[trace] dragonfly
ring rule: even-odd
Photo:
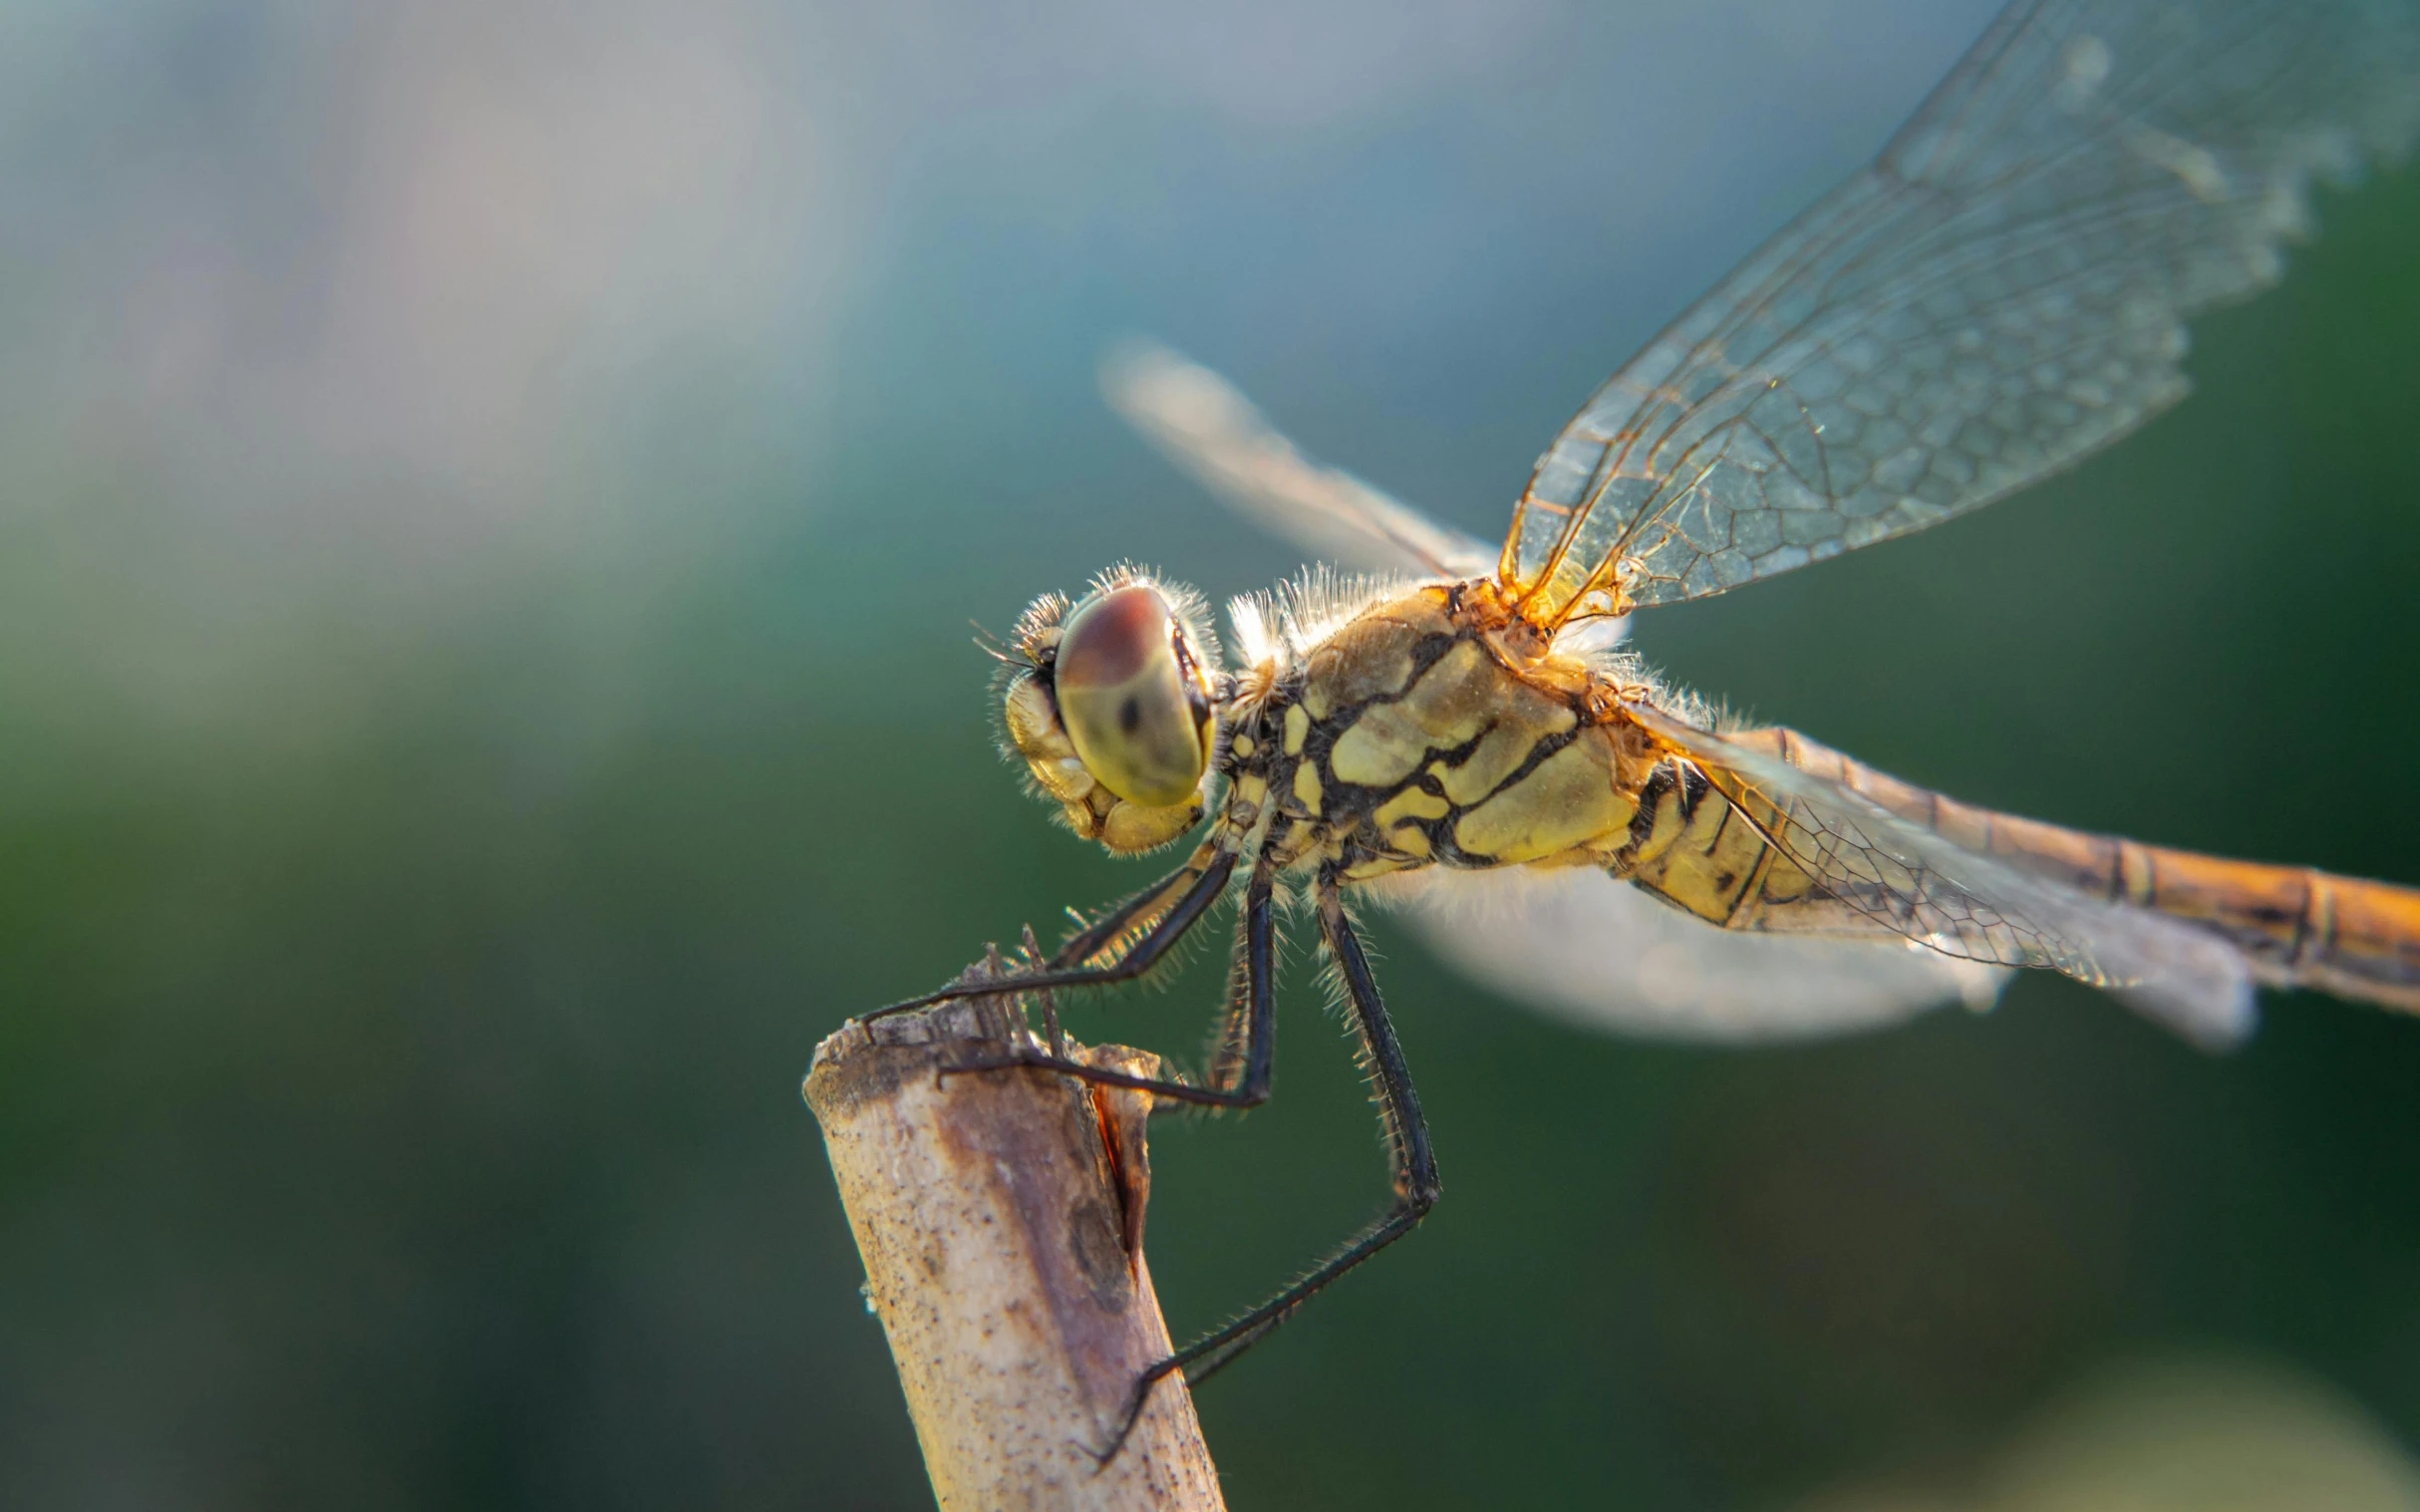
[[[997,654],[1007,750],[1071,830],[1123,856],[1196,840],[1180,865],[1006,978],[958,982],[868,1017],[980,994],[1108,986],[1145,977],[1224,903],[1236,913],[1220,1030],[1201,1081],[1107,1073],[1033,1044],[967,1070],[1031,1064],[1196,1106],[1250,1108],[1270,1095],[1279,908],[1303,902],[1358,1035],[1393,1173],[1382,1215],[1277,1295],[1145,1371],[1131,1410],[1170,1372],[1202,1379],[1291,1316],[1307,1299],[1422,1222],[1441,1192],[1428,1124],[1355,923],[1360,900],[1405,901],[1450,956],[1519,993],[1620,1028],[1728,1040],[1844,1032],[1953,1000],[1986,1008],[2017,968],[2063,972],[2209,1046],[2246,1034],[2261,985],[2420,1012],[2420,890],[2297,867],[2213,857],[1988,810],[1894,778],[1791,730],[1741,725],[1654,675],[1625,638],[1633,615],[1719,593],[1938,523],[2019,490],[2123,437],[2185,397],[2188,320],[2279,280],[2286,246],[2310,232],[2309,190],[2398,157],[2420,128],[2420,6],[2400,0],[2017,0],[1864,168],[1817,201],[1645,345],[1553,438],[1491,547],[1302,454],[1220,378],[1159,347],[1126,348],[1103,365],[1111,403],[1213,493],[1312,550],[1324,566],[1230,607],[1230,655],[1194,591],[1131,566],[1107,571],[1080,596],[1037,599]]]

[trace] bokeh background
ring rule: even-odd
[[[1123,434],[1092,391],[1103,344],[1149,332],[1228,372],[1307,447],[1473,530],[1491,534],[1551,429],[1667,314],[1877,145],[1983,23],[1987,0],[1706,0],[848,6],[756,0],[15,0],[0,8],[0,1503],[27,1508],[918,1507],[929,1493],[797,1079],[825,1032],[1140,875],[1055,830],[996,758],[971,629],[1129,556],[1228,596],[1295,569]],[[1584,1038],[1452,977],[1383,921],[1381,970],[1436,1129],[1448,1195],[1431,1224],[1202,1392],[1205,1423],[1238,1507],[2033,1508],[2420,1507],[2420,1025],[2307,997],[2275,999],[2247,1051],[2208,1058],[2063,981],[2022,981],[1999,1010],[1822,1047],[1731,1053]],[[2280,291],[2197,328],[2197,400],[2064,480],[1942,529],[1642,624],[1644,647],[1675,675],[1906,775],[1993,805],[2190,846],[2419,881],[2420,500],[2420,171],[2321,200],[2324,233]],[[1180,1335],[1256,1298],[1378,1205],[1383,1169],[1345,1047],[1296,971],[1271,1108],[1158,1134],[1153,1267]],[[1212,986],[1087,1008],[1079,1033],[1193,1052]]]

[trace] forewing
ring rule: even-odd
[[[1730,933],[1657,902],[1635,888],[1593,868],[1460,872],[1430,867],[1401,895],[1407,914],[1440,955],[1473,978],[1562,1019],[1598,1029],[1663,1039],[1733,1043],[1806,1039],[1881,1028],[1938,1005],[1957,1002],[1980,1011],[1995,1002],[2007,972],[1896,942]]]
[[[1161,346],[1137,343],[1114,350],[1102,364],[1102,385],[1110,404],[1168,456],[1231,506],[1326,561],[1357,570],[1465,578],[1493,573],[1499,553],[1478,539],[1438,524],[1346,472],[1314,463],[1272,428],[1245,398],[1216,374]]]
[[[1690,726],[1649,706],[1633,705],[1629,712],[1652,733],[1694,761],[1743,814],[1757,812],[1759,794],[1774,806],[1767,838],[1841,903],[1871,922],[1948,956],[1990,965],[2049,968],[2111,991],[2145,1014],[2204,1044],[2231,1044],[2250,1030],[2253,1012],[2249,967],[2240,953],[2224,940],[2162,915],[2123,907],[2055,879],[1979,853],[1838,781],[1802,769],[1767,751]]]
[[[1599,606],[1614,581],[1641,607],[1702,596],[1937,522],[2004,495],[2119,438],[2183,397],[2187,318],[2278,279],[2284,243],[2305,234],[2310,179],[2350,180],[2371,157],[2400,153],[2420,121],[2420,5],[2392,0],[2018,0],[1868,166],[1811,208],[1683,314],[1596,394],[1546,452],[1515,513],[1506,564],[1540,622]]]

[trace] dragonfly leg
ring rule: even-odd
[[[1276,947],[1271,904],[1271,879],[1275,869],[1264,860],[1248,887],[1246,919],[1230,969],[1227,998],[1208,1078],[1211,1086],[1256,1092],[1256,1101],[1266,1100],[1272,1086],[1274,1056],[1274,962]]]
[[[1179,895],[1206,866],[1209,860],[1198,852],[1174,872],[1102,912],[1063,943],[1048,960],[1049,969],[1072,968],[1109,947],[1137,918],[1170,901],[1171,894]]]
[[[927,995],[882,1007],[860,1016],[855,1022],[865,1023],[944,1002],[972,997],[986,997],[1056,988],[1105,986],[1133,980],[1146,974],[1209,910],[1221,893],[1237,862],[1234,852],[1220,850],[1198,874],[1182,894],[1122,956],[1103,967],[1073,967],[979,980],[961,979]],[[1182,871],[1144,897],[1145,903],[1183,879]]]
[[[1158,1381],[1181,1369],[1191,1385],[1206,1379],[1270,1334],[1314,1295],[1417,1226],[1437,1200],[1440,1184],[1427,1129],[1401,1051],[1358,938],[1345,914],[1337,878],[1332,869],[1321,877],[1318,899],[1320,929],[1345,985],[1372,1078],[1393,1169],[1395,1200],[1390,1209],[1328,1259],[1256,1308],[1184,1347],[1141,1373],[1124,1421],[1107,1447],[1095,1455],[1105,1465],[1119,1450]]]
[[[1068,1056],[1064,1034],[1059,1017],[1054,992],[1044,988],[1036,993],[1045,1019],[1047,1044],[1052,1055],[1064,1059]],[[1038,940],[1029,923],[1022,930],[1022,944],[1027,963],[1038,964],[1043,960]]]
[[[1144,1091],[1179,1102],[1212,1107],[1249,1108],[1267,1101],[1273,1078],[1274,1007],[1272,866],[1262,863],[1250,881],[1238,934],[1240,992],[1231,990],[1226,1038],[1230,1044],[1238,1038],[1235,1021],[1240,1017],[1242,1075],[1233,1079],[1216,1073],[1210,1086],[1133,1075],[1073,1060],[1058,1048],[1049,1053],[1020,1050],[1004,1057],[948,1065],[937,1070],[940,1076],[1027,1067],[1055,1070],[1088,1082]]]

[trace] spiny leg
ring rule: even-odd
[[[1231,1042],[1240,1017],[1243,1074],[1230,1084],[1223,1061],[1208,1086],[1137,1076],[1069,1059],[1059,1048],[1048,1054],[1021,1050],[1001,1058],[940,1067],[939,1076],[1029,1067],[1059,1071],[1092,1083],[1141,1090],[1179,1102],[1213,1107],[1248,1108],[1266,1102],[1273,1078],[1274,1013],[1274,866],[1264,858],[1249,881],[1238,931],[1238,971],[1232,972],[1225,1036]],[[1014,978],[1001,985],[1015,987]]]
[[[1441,1189],[1427,1129],[1402,1054],[1359,939],[1346,917],[1335,869],[1328,868],[1319,879],[1318,906],[1321,931],[1345,985],[1371,1072],[1392,1166],[1395,1201],[1391,1209],[1320,1265],[1259,1306],[1154,1364],[1138,1378],[1135,1394],[1117,1434],[1097,1457],[1104,1465],[1121,1447],[1158,1380],[1181,1369],[1191,1385],[1207,1379],[1287,1320],[1305,1301],[1415,1227],[1435,1203]]]
[[[1207,866],[1209,858],[1199,849],[1176,871],[1107,909],[1086,924],[1077,916],[1081,928],[1049,957],[1048,966],[1052,969],[1071,968],[1109,948],[1137,919],[1172,901],[1172,894],[1180,895],[1191,879]]]
[[[1249,1107],[1267,1099],[1273,1087],[1275,963],[1278,947],[1271,899],[1277,867],[1264,856],[1248,885],[1246,923],[1229,969],[1226,1003],[1207,1079],[1211,1086],[1256,1093]]]
[[[1037,994],[1044,1016],[1050,1053],[1056,1058],[1066,1058],[1066,1043],[1058,1012],[1054,993],[1049,989],[1042,989]],[[1022,929],[1022,944],[1027,962],[1033,966],[1039,966],[1043,959],[1038,940],[1029,923]]]
[[[880,1008],[859,1017],[855,1022],[866,1023],[952,1000],[995,996],[1054,988],[1102,986],[1131,981],[1144,975],[1193,927],[1217,900],[1236,864],[1236,853],[1221,848],[1204,866],[1199,853],[1161,886],[1144,895],[1145,902],[1177,884],[1199,866],[1198,874],[1179,897],[1120,958],[1102,967],[1058,969],[979,980],[961,979],[931,993]]]

